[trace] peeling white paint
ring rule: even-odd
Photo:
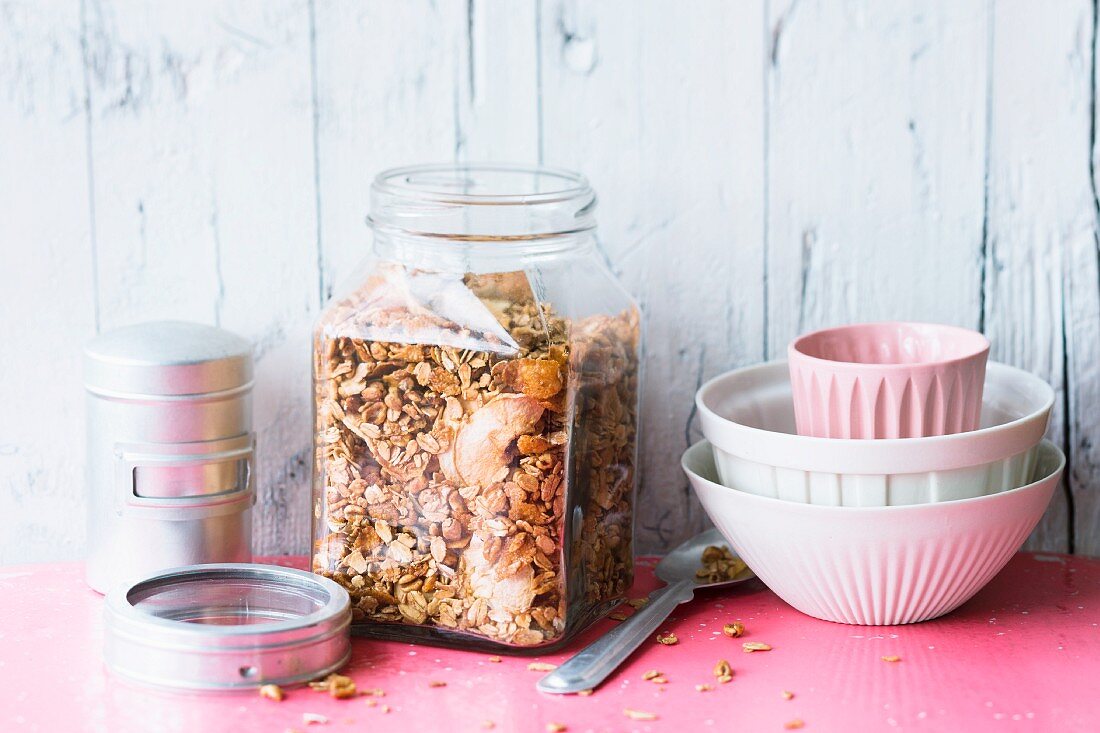
[[[150,5],[119,0],[9,0],[0,3],[0,342],[7,345],[0,360],[0,562],[80,557],[83,541],[81,344],[98,330],[159,316],[219,323],[256,341],[260,496],[255,547],[262,552],[304,552],[309,525],[309,327],[322,301],[364,252],[369,181],[382,168],[408,162],[497,158],[564,166],[586,171],[600,194],[601,250],[644,307],[648,326],[639,536],[643,550],[672,545],[706,523],[678,468],[678,455],[698,435],[691,398],[699,381],[736,366],[782,355],[787,341],[799,331],[848,320],[912,317],[986,328],[995,357],[1033,370],[1060,390],[1050,436],[1070,449],[1070,491],[1060,495],[1030,543],[1035,549],[1065,550],[1072,522],[1079,551],[1100,555],[1100,274],[1097,269],[1093,5],[1086,0],[1047,5],[935,2],[916,5],[816,0],[676,3],[475,0],[356,2],[233,0]]]

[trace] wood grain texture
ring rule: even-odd
[[[416,0],[409,2],[365,3],[351,1],[315,3],[315,31],[319,232],[322,292],[324,300],[349,276],[367,251],[371,236],[364,222],[369,208],[369,189],[374,175],[382,169],[412,162],[446,161],[455,159],[467,55],[465,43],[467,18],[465,3]]]
[[[465,34],[461,47],[465,57],[457,77],[455,159],[465,161],[503,160],[531,164],[538,162],[540,145],[539,53],[540,49],[538,3],[503,0],[468,0]]]
[[[1095,253],[1095,210],[1089,174],[1092,4],[1082,1],[1041,8],[1022,2],[998,4],[991,29],[991,80],[984,325],[993,345],[990,357],[1026,368],[1052,383],[1057,395],[1048,435],[1059,445],[1071,447],[1077,436],[1071,427],[1076,416],[1067,395],[1079,374],[1071,374],[1065,351],[1067,343],[1082,349],[1080,338],[1089,336],[1090,326],[1086,319],[1077,331],[1066,318],[1086,305],[1079,294],[1075,303],[1069,289],[1091,273],[1093,320],[1096,316],[1096,267],[1074,273],[1074,260],[1081,267],[1081,249]],[[1073,512],[1069,492],[1059,492],[1028,544],[1035,548],[1064,550],[1070,547],[1069,518]],[[1092,351],[1095,355],[1095,325],[1091,326]],[[1096,367],[1078,364],[1081,375]]]
[[[1097,55],[1099,50],[1097,7],[1095,2],[1090,9],[1086,4],[1084,29],[1078,21],[1074,60],[1075,65],[1088,64],[1089,106],[1091,114],[1089,133],[1089,202],[1092,206],[1091,215],[1082,215],[1085,232],[1076,231],[1067,262],[1068,289],[1065,322],[1067,326],[1065,344],[1068,384],[1067,392],[1068,436],[1067,441],[1069,464],[1067,476],[1074,503],[1073,530],[1075,552],[1100,557],[1100,234],[1100,202],[1097,172],[1097,131],[1100,126],[1096,101],[1098,92]]]
[[[785,359],[786,345],[798,333],[847,322],[879,320],[922,320],[976,327],[979,321],[984,147],[985,143],[986,17],[983,4],[946,2],[905,5],[794,0],[769,4],[768,117],[767,356]]]
[[[707,521],[679,469],[679,454],[698,437],[692,397],[703,380],[731,368],[760,360],[762,352],[763,127],[762,93],[763,11],[759,4],[699,3],[690,13],[673,3],[546,3],[541,16],[543,161],[588,172],[600,197],[600,238],[610,267],[637,297],[648,321],[642,403],[641,488],[637,505],[636,533],[641,547],[666,548],[703,528]]]
[[[138,320],[178,318],[210,322],[234,330],[254,341],[257,370],[254,418],[258,450],[256,540],[257,550],[303,549],[308,529],[309,382],[308,327],[318,302],[310,57],[310,14],[305,0],[157,4],[102,1],[88,4],[87,44],[91,84],[90,151],[94,184],[102,329]]]
[[[54,3],[50,9],[31,3],[0,3],[0,314],[0,395],[0,563],[80,555],[84,541],[83,496],[83,396],[79,345],[96,332],[93,261],[86,158],[85,81],[82,58],[80,5],[76,1]]]
[[[1096,18],[1089,0],[1058,3],[751,0],[746,2],[427,0],[242,0],[152,4],[128,0],[0,0],[0,336],[9,347],[0,363],[5,402],[0,423],[0,562],[79,557],[83,540],[82,432],[79,345],[98,330],[157,317],[221,323],[256,342],[259,458],[256,548],[264,553],[304,552],[309,532],[309,329],[322,303],[351,273],[370,242],[365,222],[372,176],[386,167],[412,162],[501,159],[568,167],[587,173],[598,191],[602,256],[643,305],[647,328],[638,537],[642,551],[662,550],[706,523],[678,469],[679,452],[699,436],[691,398],[700,381],[739,365],[782,356],[788,340],[802,330],[847,321],[910,317],[984,328],[994,343],[993,358],[1031,369],[1059,390],[1050,436],[1070,454],[1068,481],[1029,546],[1100,554],[1100,273],[1098,267]]]

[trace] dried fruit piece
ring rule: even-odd
[[[434,681],[429,681],[428,686],[431,688],[435,688],[444,687],[448,684],[444,681],[432,680]]]
[[[669,633],[665,635],[657,635],[657,642],[663,645],[674,645],[678,643],[678,637],[673,633]]]
[[[273,684],[264,684],[259,689],[259,693],[261,697],[276,701],[283,701],[285,694],[280,686]]]
[[[713,670],[714,677],[732,676],[732,668],[727,660],[722,659],[717,662]]]
[[[527,669],[530,671],[539,671],[548,672],[556,669],[558,665],[545,662],[532,662],[527,665]]]
[[[532,432],[545,410],[537,401],[528,396],[517,394],[501,394],[491,400],[473,413],[465,424],[459,428],[453,442],[450,465],[442,465],[445,474],[452,465],[454,474],[448,473],[448,477],[465,485],[486,485],[501,481],[507,475],[512,459],[513,442],[521,435]]]
[[[790,691],[784,690],[781,694],[784,700],[790,700],[794,698],[794,693]]]
[[[656,677],[658,677],[662,674],[657,670],[655,669],[651,669],[642,674],[642,680],[651,680]]]
[[[492,720],[487,720],[482,722],[481,727],[484,729],[491,729],[495,728],[495,724]]]
[[[551,722],[546,724],[545,728],[548,733],[561,733],[567,730],[567,726],[564,724],[555,722]]]
[[[653,721],[658,719],[657,715],[652,713],[628,708],[624,708],[623,712],[625,716],[633,720],[646,721]]]
[[[587,690],[582,690],[577,693],[577,695],[582,696],[590,696],[594,693],[594,689],[585,689]]]
[[[538,591],[534,566],[521,562],[503,563],[503,543],[486,542],[475,535],[463,555],[469,578],[469,584],[475,598],[484,600],[487,606],[486,616],[492,611],[509,617],[529,611]]]
[[[736,638],[742,636],[745,630],[744,624],[739,621],[723,625],[723,633],[730,638]]]
[[[644,606],[648,603],[648,598],[633,598],[627,600],[626,603],[636,609],[639,609]]]
[[[610,613],[608,616],[610,619],[618,621],[624,621],[628,618],[625,614],[619,613]]]
[[[551,359],[538,359],[523,358],[499,363],[493,369],[493,376],[513,391],[521,392],[537,400],[547,400],[558,394],[563,386],[559,364]]]
[[[503,659],[499,656],[494,656],[487,657],[487,661],[491,663],[501,663]]]
[[[744,652],[748,653],[760,651],[769,651],[773,648],[766,643],[758,642],[743,642],[742,647]]]
[[[547,439],[543,437],[534,435],[521,435],[517,440],[517,448],[521,454],[529,456],[545,453],[553,448],[553,444]]]
[[[804,727],[804,722],[800,719],[796,718],[785,723],[784,728],[789,730],[794,729],[800,729]]]
[[[894,655],[888,656],[882,656],[882,661],[894,663],[892,662],[900,662],[902,657]]]

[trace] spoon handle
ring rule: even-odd
[[[537,684],[537,690],[550,693],[574,693],[593,688],[604,680],[628,657],[657,630],[677,605],[691,599],[694,592],[694,580],[686,579],[656,590],[649,595],[647,603],[639,609],[629,618],[576,654],[559,667],[539,680]]]

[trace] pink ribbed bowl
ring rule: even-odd
[[[890,322],[849,325],[813,332],[794,339],[788,348],[797,430],[800,435],[829,438],[881,439],[938,436],[974,430],[979,426],[986,362],[991,344],[981,333],[962,328],[935,324]]]
[[[729,544],[770,589],[790,605],[808,615],[835,622],[865,625],[888,625],[918,622],[944,615],[966,602],[990,581],[1020,547],[1041,518],[1060,479],[1066,461],[1061,451],[1047,440],[1040,444],[1034,482],[1020,488],[977,498],[939,503],[869,508],[818,506],[760,496],[719,485],[710,445],[703,440],[685,451],[681,465],[709,516]]]

